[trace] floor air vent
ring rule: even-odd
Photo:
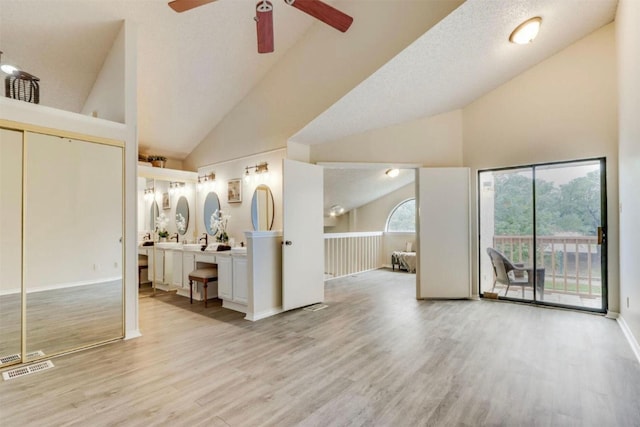
[[[48,361],[40,362],[28,366],[22,367],[7,371],[2,373],[2,375],[5,381],[38,372],[55,367],[49,359]]]
[[[304,310],[309,311],[318,311],[328,307],[328,305],[319,303],[320,304],[316,304],[305,307]]]
[[[21,360],[21,353],[16,353],[16,354],[5,356],[0,357],[0,368],[4,365],[13,363]],[[40,357],[45,356],[44,352],[40,350],[28,353],[26,358],[28,362],[28,360]]]

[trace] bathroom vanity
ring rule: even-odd
[[[224,308],[246,313],[246,319],[253,321],[282,312],[281,275],[281,247],[282,233],[275,231],[247,231],[245,235],[247,242],[246,248],[233,248],[229,251],[201,251],[201,244],[183,244],[172,242],[159,242],[152,246],[139,246],[139,254],[148,256],[149,278],[154,284],[155,288],[166,291],[176,291],[178,295],[188,298],[190,293],[188,276],[191,271],[207,265],[216,265],[218,269],[218,281],[208,287],[208,298],[221,298]],[[203,290],[200,284],[193,284],[193,299],[199,301],[203,301]]]

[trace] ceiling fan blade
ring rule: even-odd
[[[258,53],[270,53],[274,51],[273,15],[273,7],[271,2],[264,0],[266,1],[260,1],[256,6],[256,17],[255,17],[257,33],[257,37]]]
[[[342,32],[346,32],[353,22],[353,18],[325,3],[319,0],[285,0],[286,3],[308,14],[325,23]]]
[[[215,1],[217,0],[173,0],[167,4],[176,12],[183,12]]]

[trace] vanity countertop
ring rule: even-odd
[[[155,245],[144,245],[139,242],[138,248],[140,252],[145,252],[155,247],[157,249],[167,251],[193,252],[197,253],[240,256],[246,256],[247,252],[245,247],[235,247],[225,251],[220,251],[208,249],[202,250],[202,244],[183,244],[175,242],[156,242]]]

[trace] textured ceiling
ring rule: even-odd
[[[275,54],[257,55],[254,17],[256,0],[221,0],[179,15],[172,11],[165,0],[0,0],[0,50],[6,52],[2,59],[10,59],[42,79],[41,104],[79,113],[124,18],[138,26],[138,71],[139,133],[141,150],[183,159],[262,78],[316,20],[279,1],[274,2]],[[617,0],[469,0],[294,136],[293,141],[311,144],[335,140],[345,136],[459,108],[601,26],[613,20]],[[544,20],[539,38],[530,46],[516,46],[505,41],[516,24],[533,15],[541,15]],[[368,0],[349,0],[365,8]]]
[[[414,181],[415,173],[414,169],[400,169],[400,174],[393,179],[385,174],[387,167],[339,168],[325,166],[324,171],[324,215],[328,217],[331,206],[339,205],[345,208],[345,213],[351,210],[362,206],[396,190]]]
[[[79,113],[124,19],[137,25],[138,41],[138,71],[139,135],[141,149],[148,148],[157,153],[179,158],[185,157],[250,90],[299,37],[316,21],[312,18],[281,2],[274,2],[275,54],[257,55],[254,15],[256,0],[221,0],[181,14],[172,11],[165,0],[0,0],[0,50],[4,51],[3,60],[11,60],[27,71],[41,78],[41,104]]]
[[[467,0],[467,1],[291,138],[295,142],[307,144],[323,143],[366,131],[461,108],[522,72],[614,19],[618,0]],[[541,16],[543,20],[538,38],[531,45],[516,45],[508,42],[509,33],[520,23],[533,16]]]

